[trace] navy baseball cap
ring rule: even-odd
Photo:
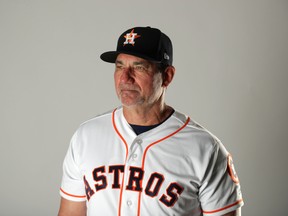
[[[111,63],[115,63],[117,56],[121,53],[127,54],[135,56],[157,63],[161,63],[165,65],[172,65],[173,59],[173,52],[172,43],[169,37],[156,28],[154,28],[147,26],[149,27],[136,27],[129,29],[121,34],[118,40],[116,51],[112,51],[104,52],[100,57],[103,61]]]

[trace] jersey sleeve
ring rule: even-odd
[[[220,141],[217,142],[212,152],[210,162],[205,179],[199,190],[199,198],[202,206],[203,216],[219,216],[235,210],[243,205],[242,195],[241,193],[239,180],[236,173],[233,163],[231,155],[227,151]]]
[[[67,152],[63,163],[63,173],[61,186],[60,191],[60,195],[64,198],[73,201],[86,201],[85,186],[83,176],[79,167],[79,157],[77,152],[77,148],[79,144],[79,143],[77,139],[77,131],[73,136],[72,138]]]

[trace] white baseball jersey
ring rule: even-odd
[[[149,216],[168,215],[183,216],[222,215],[238,208],[243,205],[239,182],[233,165],[231,156],[226,150],[219,140],[205,129],[180,112],[176,111],[164,122],[155,128],[141,134],[137,136],[124,118],[122,106],[113,111],[96,117],[82,124],[72,138],[63,166],[63,178],[60,193],[62,197],[72,201],[87,201],[87,216],[101,215],[110,216]]]

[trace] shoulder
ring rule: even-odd
[[[72,148],[80,150],[84,146],[89,145],[98,139],[106,134],[111,134],[111,130],[113,130],[112,121],[112,117],[114,110],[111,110],[104,113],[100,114],[81,123],[76,130],[73,135],[71,139],[71,142]]]
[[[94,117],[87,120],[81,123],[78,128],[77,131],[89,130],[89,129],[100,126],[104,126],[106,122],[106,124],[111,124],[111,121],[114,110],[110,110],[108,111],[103,113],[95,116]]]
[[[172,116],[172,117],[181,124],[185,125],[185,127],[183,131],[187,133],[188,137],[190,133],[190,136],[196,137],[195,136],[205,140],[207,139],[214,143],[219,143],[220,141],[216,136],[207,129],[201,125],[193,119],[185,114],[182,113],[176,110]]]
[[[229,155],[225,148],[220,139],[215,135],[207,129],[194,120],[188,116],[178,111],[174,111],[173,118],[177,121],[182,124],[186,124],[182,131],[181,130],[182,139],[186,140],[193,149],[193,150],[198,149],[200,150],[198,151],[204,152],[210,154],[218,153],[220,149],[220,151],[225,155]]]
[[[72,140],[76,140],[74,141],[78,143],[81,141],[89,139],[92,137],[97,136],[105,131],[109,132],[112,128],[112,116],[115,109],[114,109],[98,115],[83,122],[79,125],[73,135]]]

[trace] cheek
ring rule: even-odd
[[[118,83],[119,83],[121,75],[120,74],[120,73],[115,72],[114,75],[114,80],[115,84]]]
[[[151,80],[146,80],[146,81],[142,83],[142,89],[145,95],[151,97],[153,95],[158,95],[159,90],[161,87],[161,86],[160,82],[156,79],[157,80],[149,79]]]
[[[162,82],[162,78],[159,74],[158,77],[157,75],[152,83],[153,83],[153,89],[156,90],[161,88],[162,86],[163,80]]]
[[[114,74],[114,80],[115,84],[118,79],[117,73],[115,71]]]
[[[118,77],[115,73],[114,75],[114,84],[116,92],[118,92],[119,80],[119,75]]]

